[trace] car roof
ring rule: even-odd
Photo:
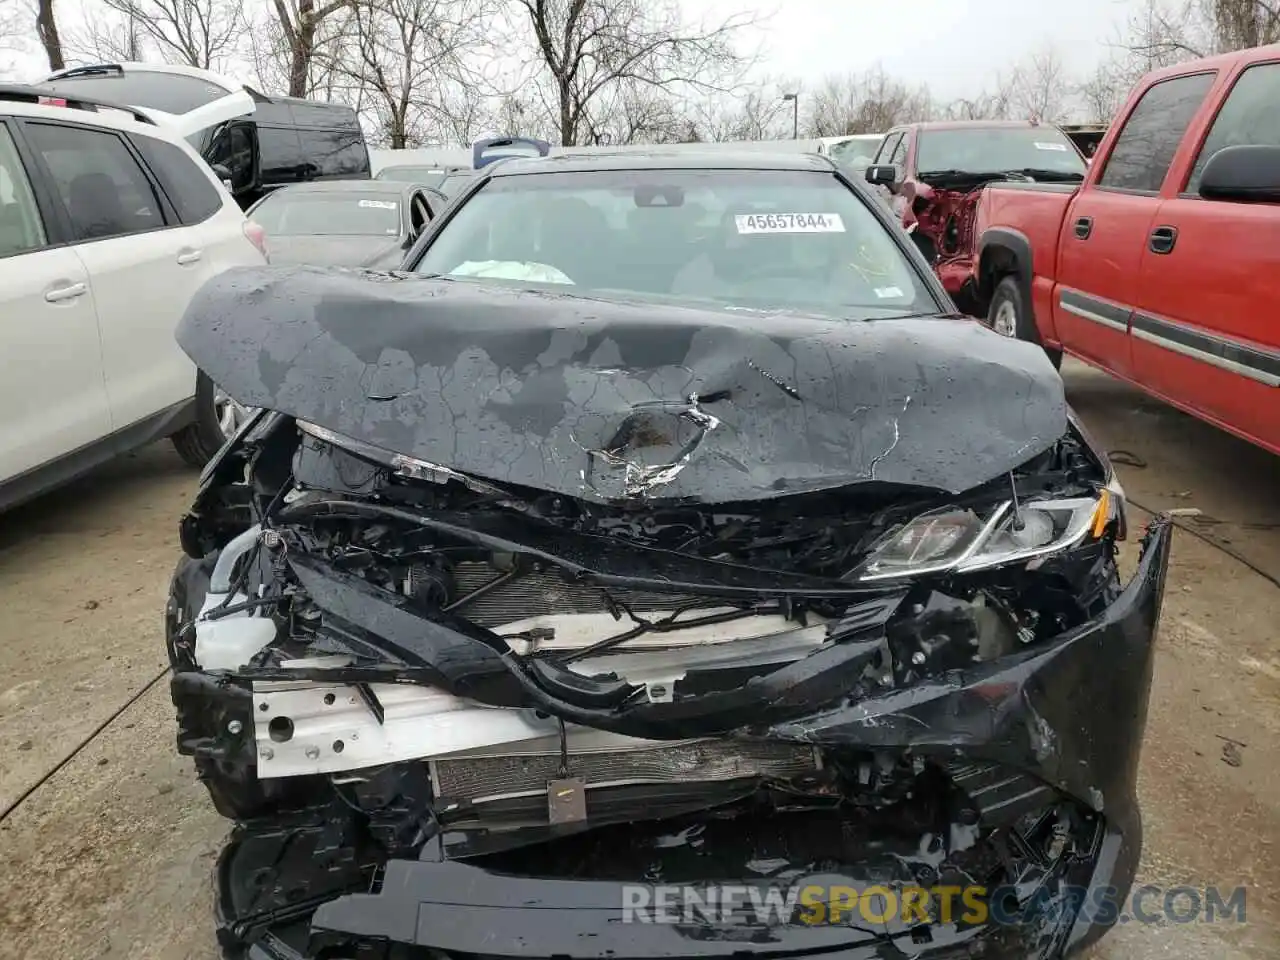
[[[838,168],[830,159],[817,154],[734,151],[663,151],[656,149],[650,152],[573,154],[569,153],[537,158],[524,157],[501,160],[485,170],[495,177],[536,173],[668,170],[728,170],[832,172]]]
[[[1041,128],[1058,129],[1056,124],[1041,122],[1035,122],[1025,119],[1023,120],[968,120],[946,121],[927,121],[904,125],[904,129],[911,128],[922,131],[976,129],[1020,129]]]
[[[182,140],[163,125],[155,123],[149,116],[133,107],[88,97],[78,96],[38,85],[0,84],[0,115],[55,119],[65,122],[142,133],[173,144]],[[42,98],[64,102],[69,105],[41,102]]]
[[[185,76],[205,80],[216,85],[225,86],[229,84],[238,84],[235,80],[202,68],[178,64],[154,62],[126,61],[104,62],[81,66],[69,67],[53,72],[50,77],[60,77],[64,74],[74,74],[82,70],[103,67],[113,68],[118,67],[124,72],[150,72]]]
[[[427,186],[406,181],[377,180],[377,179],[315,181],[287,185],[274,190],[271,195],[286,193],[290,195],[304,193],[376,193],[380,194],[391,193],[400,193]]]

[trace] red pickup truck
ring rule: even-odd
[[[963,121],[912,123],[893,128],[886,135],[866,176],[868,182],[885,188],[892,196],[891,205],[960,308],[973,310],[968,282],[973,272],[974,239],[973,218],[984,184],[1004,180],[1079,185],[1089,168],[1077,145],[1057,126],[1029,121]]]
[[[1080,185],[1000,182],[987,185],[980,193],[974,217],[974,268],[964,287],[995,331],[1041,344],[1056,362],[1064,351],[1131,383],[1166,401],[1280,455],[1280,48],[1278,44],[1168,67],[1143,78],[1109,128]]]

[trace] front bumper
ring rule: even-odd
[[[1136,801],[1136,771],[1146,718],[1153,652],[1170,552],[1172,528],[1160,518],[1148,529],[1137,574],[1102,617],[1049,643],[969,671],[763,729],[750,730],[746,735],[837,750],[854,748],[899,751],[947,765],[976,764],[1010,775],[984,781],[970,796],[984,823],[1029,816],[1047,804],[1069,805],[1081,813],[1086,848],[1060,862],[1051,886],[1052,910],[1009,921],[965,925],[931,914],[926,925],[890,918],[881,923],[807,924],[781,918],[764,924],[681,917],[679,922],[624,922],[629,894],[621,881],[507,872],[441,857],[429,843],[420,860],[390,860],[364,892],[320,898],[319,908],[293,911],[280,924],[249,935],[240,919],[247,910],[237,876],[246,847],[233,842],[220,861],[218,920],[223,944],[237,955],[272,960],[328,955],[366,958],[469,957],[607,960],[733,955],[804,956],[812,954],[854,960],[909,956],[938,958],[972,957],[1049,960],[1081,949],[1104,933],[1132,884],[1141,848],[1141,820]],[[785,847],[768,854],[762,842],[757,855],[787,864],[773,881],[763,881],[753,867],[736,874],[710,859],[694,882],[758,885],[804,878],[826,887],[878,884],[897,891],[922,880],[914,860],[888,848],[839,858],[840,845],[831,840],[824,858],[806,857]],[[736,843],[753,844],[753,831],[736,824]],[[655,889],[639,871],[628,889]]]

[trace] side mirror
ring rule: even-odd
[[[865,177],[866,181],[872,185],[883,186],[892,188],[898,181],[898,171],[895,165],[889,164],[874,164],[866,168]]]
[[[232,192],[233,185],[231,172],[227,166],[220,163],[212,164],[212,170],[215,175],[222,183],[228,192]]]
[[[1280,202],[1280,147],[1267,145],[1242,145],[1223,148],[1212,155],[1202,172],[1199,187],[1199,195],[1205,199],[1246,202]]]

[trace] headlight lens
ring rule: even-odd
[[[966,509],[945,509],[923,514],[889,532],[873,546],[867,558],[851,575],[850,579],[865,582],[943,572],[966,573],[1015,562],[1034,560],[1103,536],[1113,520],[1123,529],[1123,500],[1117,492],[1106,486],[1096,496],[1017,503],[1005,501],[983,516]]]

